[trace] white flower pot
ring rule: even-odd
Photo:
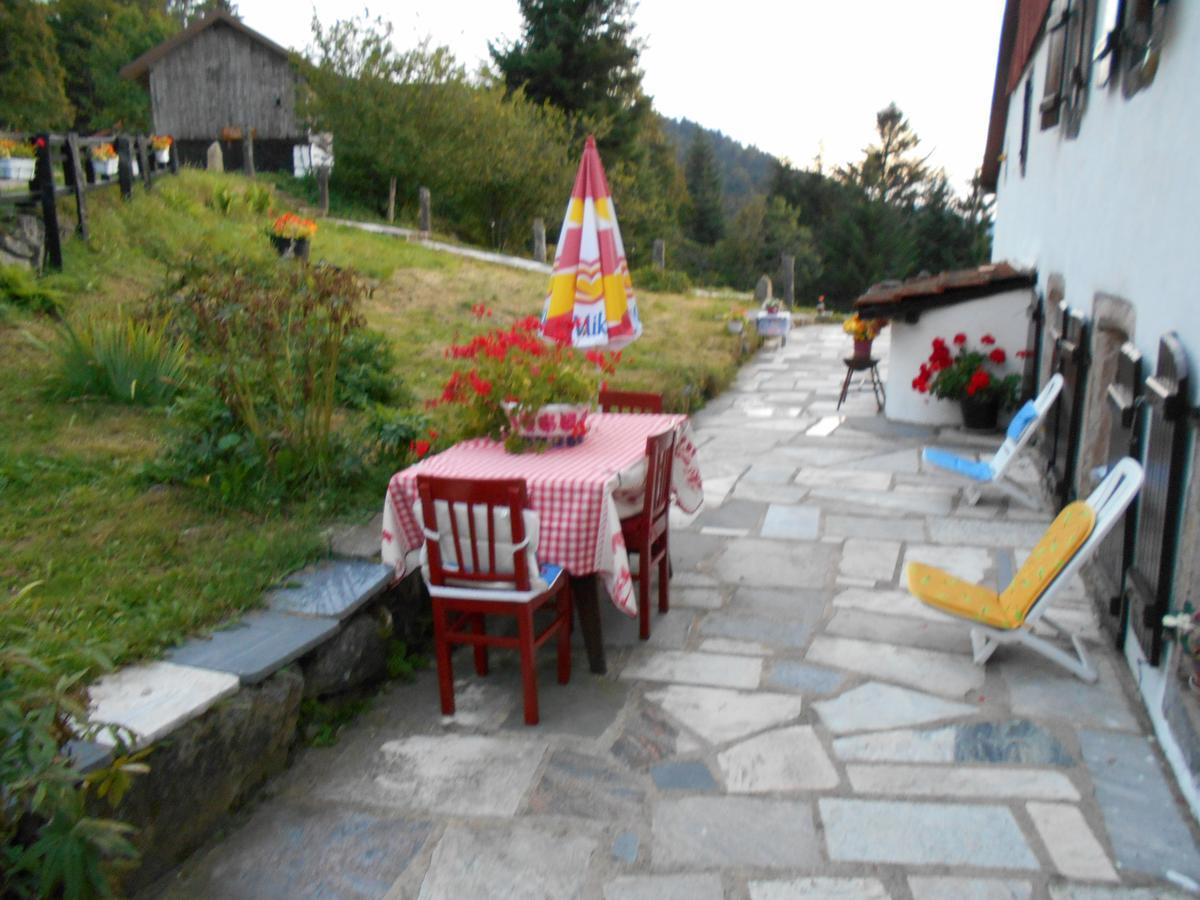
[[[582,441],[586,433],[586,422],[590,407],[586,404],[547,404],[535,411],[522,409],[515,403],[505,403],[512,428],[524,438],[551,446],[572,446]]]
[[[159,149],[154,151],[155,158],[158,164],[164,166],[169,164],[170,160],[170,147],[163,149]]]
[[[728,332],[735,335],[743,333],[744,329],[744,321],[740,319],[735,319],[733,320],[728,320],[726,324]]]
[[[93,159],[93,168],[97,177],[111,177],[116,175],[118,171],[119,161],[115,156],[113,159],[101,160]]]
[[[32,158],[5,157],[0,159],[0,179],[17,180],[31,180],[34,176],[36,160]]]

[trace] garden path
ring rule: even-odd
[[[590,676],[581,651],[569,686],[554,684],[551,653],[543,652],[540,727],[523,727],[516,662],[495,653],[492,675],[481,680],[460,663],[457,717],[439,717],[434,673],[384,693],[332,749],[308,749],[233,826],[158,888],[161,896],[342,897],[754,898],[1084,898],[1182,896],[1200,877],[1193,823],[1169,780],[1124,666],[1103,636],[1082,582],[1071,585],[1059,617],[1083,628],[1101,676],[1088,686],[1017,648],[1002,648],[984,670],[972,664],[966,630],[917,604],[902,587],[906,561],[933,561],[967,578],[995,583],[1032,546],[1052,516],[988,500],[969,508],[955,487],[919,470],[920,445],[995,446],[957,433],[889,423],[876,414],[870,392],[855,391],[840,412],[834,410],[849,342],[835,326],[795,330],[787,347],[764,351],[743,368],[734,386],[693,418],[705,478],[706,508],[673,524],[672,608],[641,645],[633,623],[606,609],[610,675]]]

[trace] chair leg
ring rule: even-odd
[[[474,662],[477,675],[486,676],[489,672],[488,647],[482,644],[475,644],[474,649]],[[482,636],[486,634],[485,619],[483,614],[476,614],[471,617],[472,632],[476,635]]]
[[[658,609],[660,614],[664,614],[668,612],[669,608],[669,556],[664,547],[664,552],[659,564],[659,572]]]
[[[639,549],[638,599],[639,609],[639,640],[648,640],[650,635],[649,596],[650,572],[650,548],[648,542]]]
[[[520,659],[523,687],[524,711],[524,720],[527,725],[536,725],[539,721],[539,716],[534,651],[534,637],[532,611],[527,607],[518,612],[517,616]]]
[[[435,598],[432,605],[434,633],[435,655],[442,715],[453,715],[455,711],[454,691],[450,647],[446,637],[447,624],[445,607]]]
[[[558,660],[558,682],[565,685],[569,682],[571,670],[571,626],[573,618],[573,603],[569,583],[561,591],[557,602],[559,607],[558,642],[557,652]]]

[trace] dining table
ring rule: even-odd
[[[640,509],[646,470],[646,439],[674,429],[676,437],[672,468],[672,501],[687,514],[700,510],[704,492],[689,417],[679,414],[598,413],[589,414],[585,438],[573,446],[558,446],[539,452],[511,453],[498,441],[485,437],[462,441],[391,476],[383,509],[382,561],[395,566],[398,578],[419,567],[419,553],[424,541],[423,529],[414,514],[418,475],[471,479],[521,478],[526,482],[529,506],[539,515],[540,538],[536,553],[539,562],[559,565],[568,572],[591,672],[601,674],[607,671],[600,624],[598,582],[603,585],[612,603],[625,615],[635,619],[639,610],[620,520]]]

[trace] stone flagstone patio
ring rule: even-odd
[[[554,684],[552,653],[542,653],[541,726],[523,727],[516,661],[495,653],[492,674],[481,680],[459,665],[457,717],[440,717],[434,673],[384,693],[332,749],[310,749],[219,837],[153,892],[164,897],[602,898],[606,900],[744,898],[956,898],[1153,898],[1191,895],[1200,879],[1195,825],[1168,779],[1124,666],[1101,635],[1081,581],[1069,589],[1058,618],[1082,628],[1101,674],[1097,685],[1086,685],[1018,648],[1001,648],[984,670],[972,664],[966,629],[915,602],[902,586],[907,561],[932,561],[965,578],[994,583],[1009,576],[1052,518],[987,498],[971,509],[952,485],[919,469],[923,443],[987,451],[999,442],[889,422],[878,416],[868,388],[835,410],[848,341],[838,327],[794,329],[787,347],[765,351],[743,369],[735,385],[693,419],[705,479],[706,507],[672,525],[672,612],[654,617],[651,641],[638,642],[635,623],[605,609],[610,675],[592,676],[580,651],[569,686]]]

